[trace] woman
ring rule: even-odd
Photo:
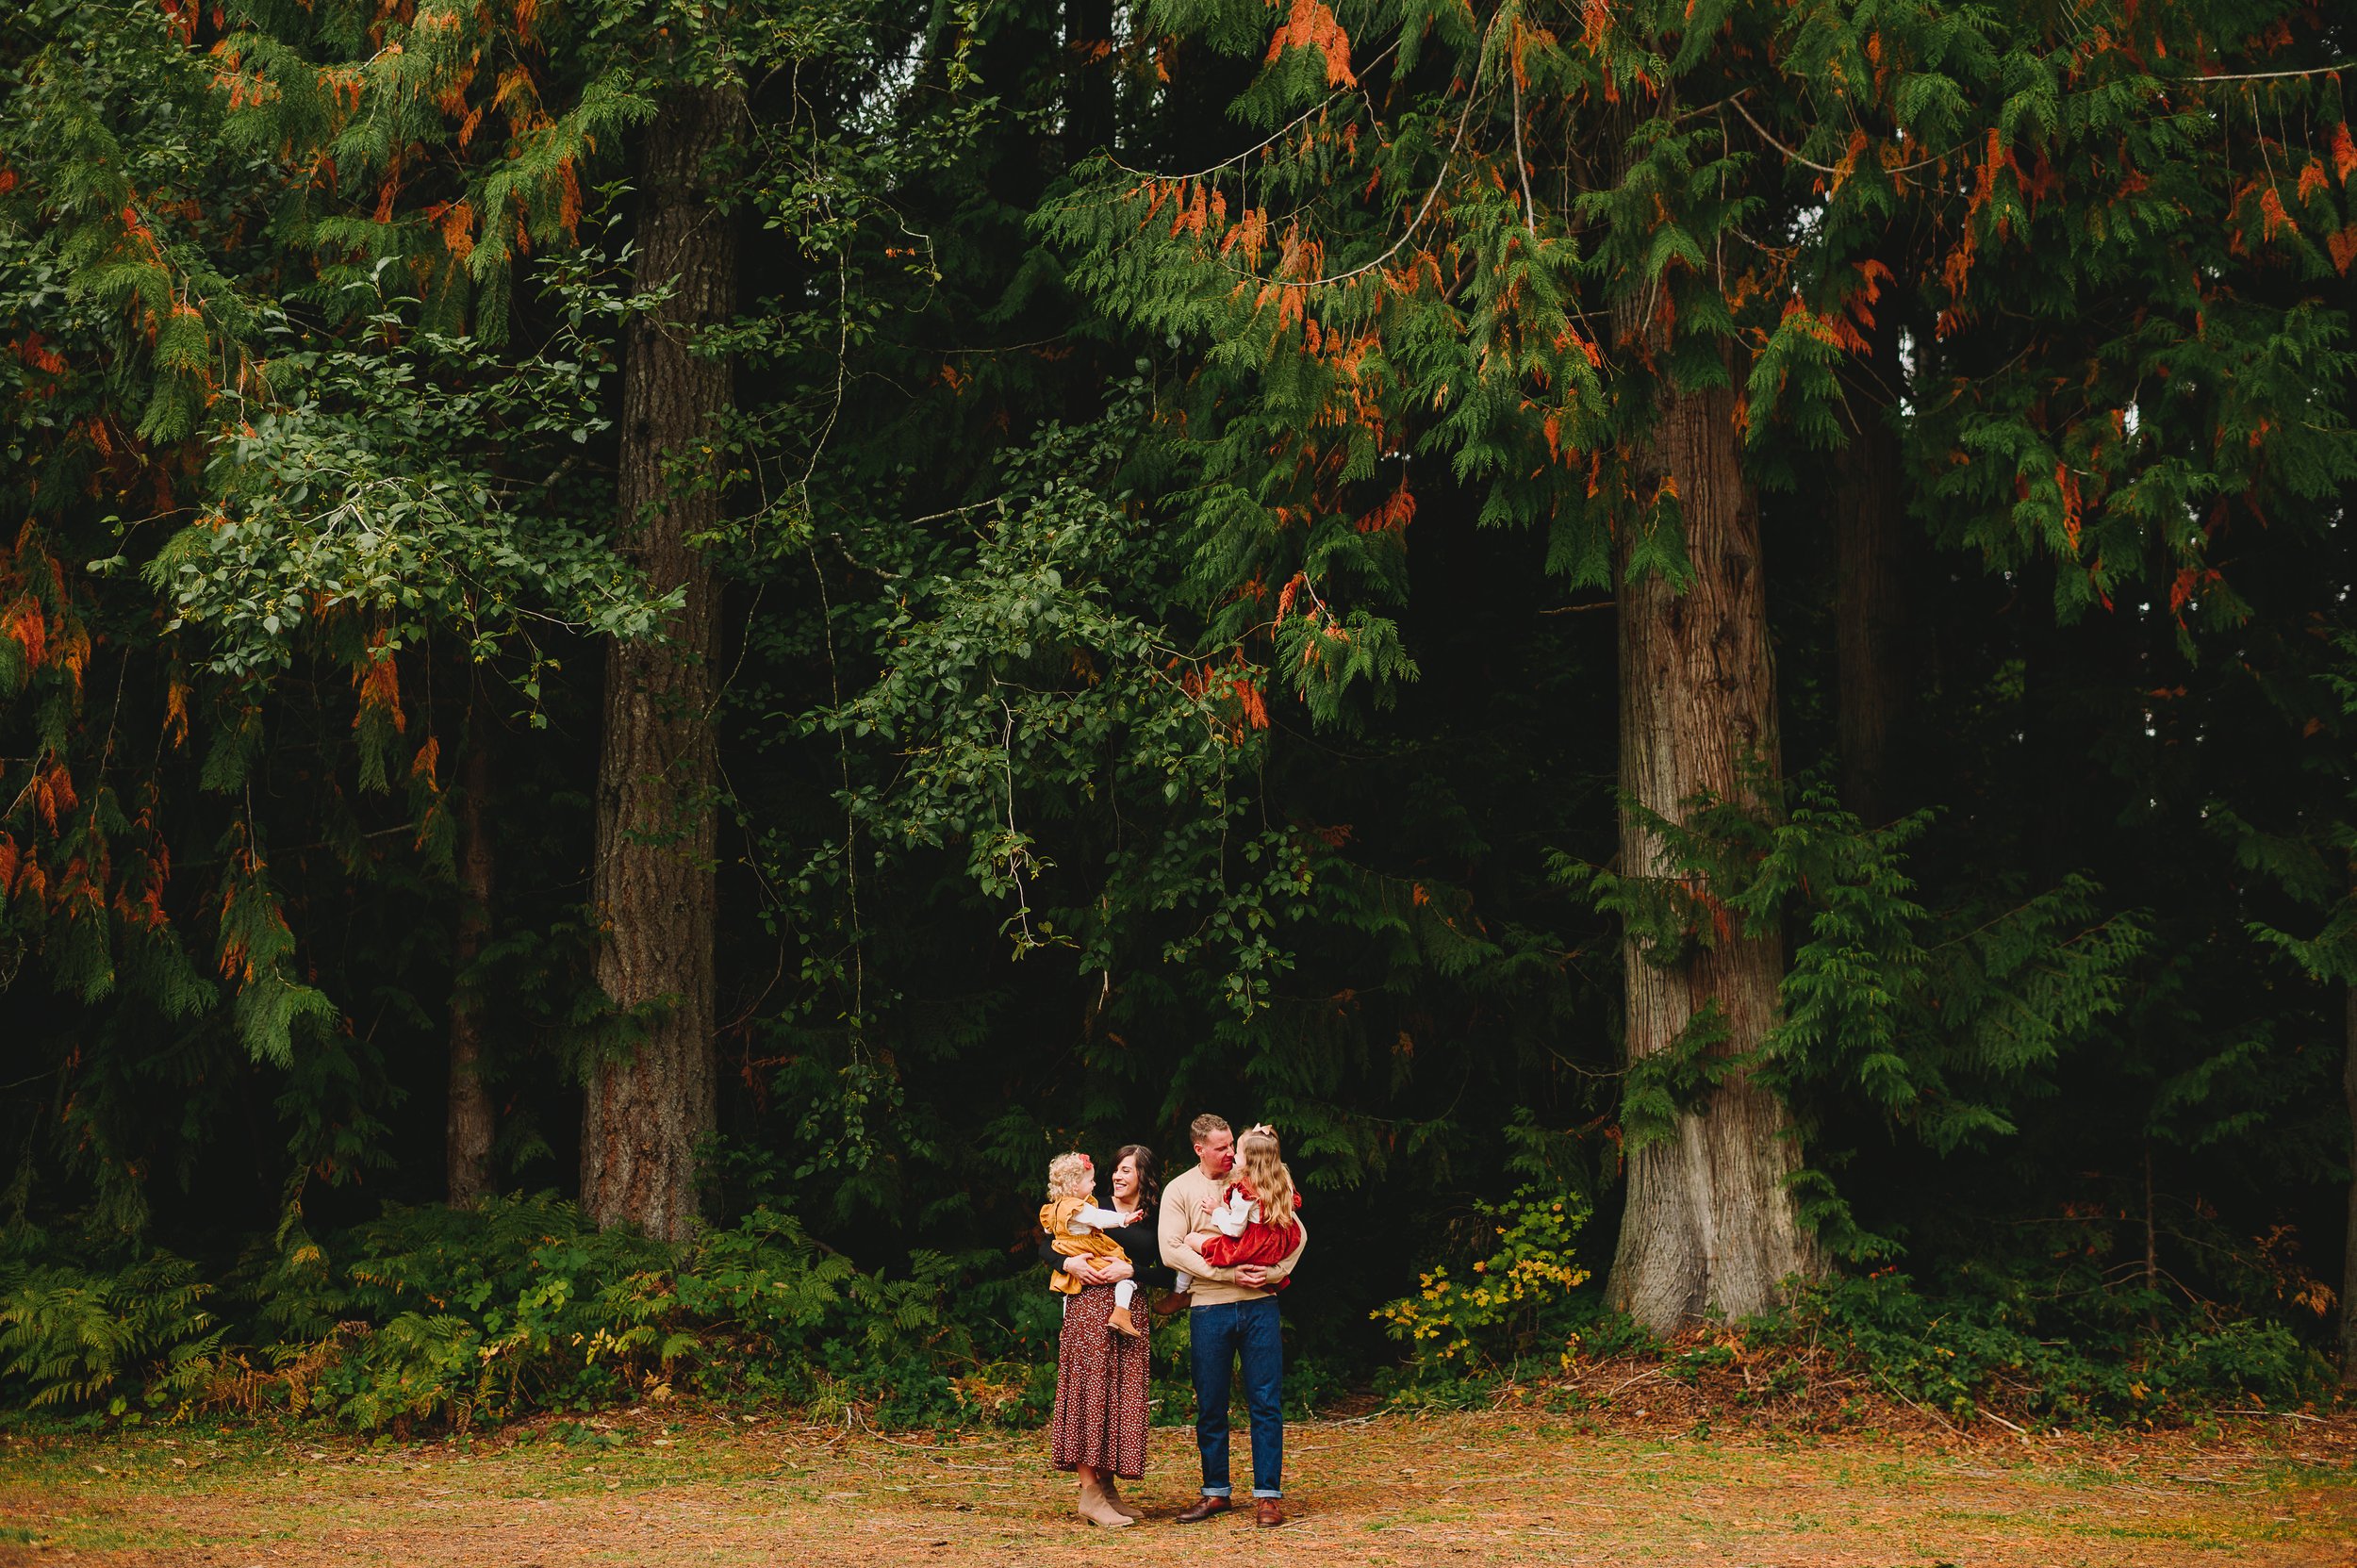
[[[1082,1282],[1082,1291],[1067,1297],[1059,1350],[1057,1394],[1051,1424],[1051,1456],[1056,1468],[1078,1474],[1080,1515],[1100,1526],[1121,1528],[1141,1516],[1119,1497],[1115,1477],[1136,1480],[1143,1476],[1146,1454],[1150,1340],[1111,1332],[1109,1323],[1114,1303],[1113,1284],[1154,1262],[1158,1249],[1154,1208],[1159,1193],[1153,1154],[1142,1145],[1129,1145],[1118,1150],[1112,1180],[1113,1207],[1123,1213],[1143,1213],[1142,1220],[1112,1232],[1129,1257],[1109,1263],[1083,1257],[1050,1258]]]

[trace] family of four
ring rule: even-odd
[[[1162,1264],[1175,1272],[1174,1289],[1154,1308],[1157,1316],[1187,1312],[1202,1480],[1200,1499],[1175,1516],[1179,1523],[1198,1523],[1232,1510],[1228,1420],[1232,1378],[1240,1363],[1250,1434],[1257,1524],[1282,1525],[1282,1354],[1278,1297],[1308,1244],[1296,1191],[1274,1131],[1257,1126],[1237,1138],[1225,1119],[1206,1114],[1190,1126],[1195,1164],[1158,1191],[1153,1152],[1142,1145],[1126,1146],[1115,1154],[1110,1208],[1097,1206],[1094,1163],[1076,1151],[1052,1160],[1042,1221],[1053,1288],[1064,1300],[1050,1447],[1056,1468],[1078,1474],[1080,1516],[1109,1528],[1131,1525],[1142,1515],[1120,1497],[1116,1481],[1143,1477],[1147,1435],[1149,1329],[1132,1312],[1142,1272]]]

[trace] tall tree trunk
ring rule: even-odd
[[[1622,531],[1619,599],[1621,789],[1626,799],[1667,820],[1679,821],[1698,793],[1735,801],[1757,800],[1749,767],[1780,767],[1776,696],[1765,610],[1756,498],[1740,466],[1733,391],[1666,391],[1639,464],[1640,494],[1668,480],[1678,495],[1694,578],[1682,594],[1656,573],[1627,581],[1628,530]],[[1608,1298],[1655,1332],[1668,1332],[1696,1318],[1752,1315],[1775,1304],[1784,1279],[1819,1271],[1819,1252],[1798,1219],[1788,1183],[1799,1158],[1788,1112],[1775,1095],[1739,1071],[1728,1074],[1664,1136],[1628,1150],[1625,1209]],[[1718,1054],[1752,1052],[1776,1018],[1785,957],[1779,933],[1753,939],[1735,933],[1664,968],[1648,960],[1632,934],[1623,941],[1627,993],[1625,1050],[1632,1065],[1675,1047],[1696,1015],[1715,1001],[1725,1028]],[[1623,875],[1675,877],[1682,873],[1640,815],[1624,806],[1619,847]],[[1636,359],[1643,329],[1626,307],[1615,315],[1624,356]]]
[[[458,874],[459,908],[453,956],[453,982],[451,1008],[446,1131],[447,1201],[452,1208],[472,1207],[491,1187],[495,1113],[483,1070],[484,1044],[483,993],[469,974],[488,940],[495,886],[495,849],[490,823],[494,780],[488,721],[479,700],[469,718],[468,751],[461,777]]]
[[[2349,1186],[2347,1229],[2341,1297],[2341,1378],[2344,1388],[2357,1389],[2357,984],[2349,985],[2345,1008],[2345,1056],[2343,1084],[2350,1132],[2351,1174]]]
[[[1838,723],[1843,804],[1871,825],[1887,821],[1892,813],[1894,737],[1908,685],[1903,557],[1907,535],[1900,482],[1900,454],[1890,414],[1902,380],[1895,301],[1885,300],[1877,313],[1869,355],[1844,388],[1854,428],[1836,462],[1834,488],[1837,560]]]
[[[732,369],[727,360],[692,352],[701,331],[728,320],[736,297],[736,224],[723,194],[726,157],[744,113],[741,93],[727,87],[675,88],[649,129],[640,173],[636,282],[640,290],[672,288],[662,308],[634,320],[626,342],[618,497],[632,557],[657,589],[684,587],[685,601],[663,642],[614,642],[608,655],[597,801],[593,897],[604,924],[596,979],[626,1021],[630,1044],[591,1063],[585,1086],[582,1154],[582,1206],[602,1226],[629,1223],[665,1240],[684,1237],[697,1222],[696,1143],[716,1128],[714,957],[717,754],[710,724],[715,587],[708,561],[689,541],[720,520],[719,462],[709,447],[713,420],[732,406]]]

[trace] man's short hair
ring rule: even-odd
[[[1214,1133],[1232,1132],[1229,1125],[1224,1118],[1216,1114],[1207,1113],[1197,1116],[1190,1125],[1191,1143],[1197,1145],[1207,1142]]]

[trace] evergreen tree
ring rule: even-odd
[[[1274,25],[1250,5],[1172,8],[1163,21],[1268,62],[1239,108],[1271,134],[1244,156],[1181,177],[1123,173],[1054,218],[1107,306],[1156,330],[1195,334],[1205,352],[1188,419],[1212,473],[1200,494],[1206,594],[1265,632],[1270,666],[1328,721],[1354,683],[1410,673],[1385,606],[1397,599],[1411,454],[1445,454],[1456,477],[1485,485],[1484,521],[1541,521],[1573,586],[1610,586],[1620,611],[1622,841],[1608,896],[1627,920],[1625,1047],[1633,1084],[1667,1063],[1693,1085],[1670,1128],[1630,1137],[1628,1200],[1610,1290],[1650,1326],[1757,1311],[1818,1256],[1792,1206],[1799,1160],[1786,1111],[1761,1085],[1784,978],[1779,918],[1731,919],[1738,888],[1667,847],[1699,806],[1773,807],[1757,783],[1781,767],[1757,493],[1793,485],[1811,450],[1880,445],[1873,414],[1838,420],[1841,370],[1903,357],[1875,314],[1885,283],[1938,305],[1937,341],[1986,315],[2025,315],[2029,352],[1980,332],[1955,350],[1987,369],[1939,392],[1951,352],[1919,340],[1908,443],[1940,538],[2006,569],[2058,554],[2057,613],[2092,606],[2156,553],[2175,570],[2178,604],[2213,583],[2187,503],[2270,486],[2314,499],[2340,478],[2349,445],[2296,412],[2338,395],[2338,318],[2311,299],[2205,313],[2281,255],[2316,280],[2332,259],[2283,215],[2302,201],[2336,234],[2340,209],[2319,157],[2233,177],[2206,149],[2232,133],[2217,98],[2167,61],[2311,55],[2331,42],[2288,8],[2280,27],[2174,9],[2063,42],[2048,17],[1912,7],[1360,8],[1302,4]],[[1873,478],[1837,504],[1846,523],[1853,741],[1872,748],[1889,700],[1856,689],[1884,655],[1891,482]],[[2089,297],[2133,279],[2165,307],[2114,322]],[[2088,391],[2055,405],[2051,364],[2085,343]],[[1880,762],[1866,756],[1861,802],[1881,814]],[[2134,388],[2168,360],[2175,377],[2138,403]],[[1887,231],[1941,239],[1881,255]],[[1851,473],[1891,461],[1888,451],[1854,451]]]
[[[2041,1369],[2088,1349],[2120,1414],[2173,1376],[2282,1392],[2357,1288],[2351,1162],[2348,701],[2351,211],[2346,20],[2268,0],[2156,8],[1191,1],[1164,4],[242,0],[33,5],[0,15],[0,981],[9,1025],[0,1358],[74,1340],[213,1352],[417,1306],[354,1270],[416,1282],[535,1236],[705,1300],[663,1260],[822,1242],[949,1300],[941,1346],[1004,1304],[1043,1151],[1142,1139],[1172,1152],[1195,1110],[1277,1120],[1322,1216],[1321,1284],[1293,1310],[1304,1349],[1357,1368],[1379,1348],[1369,1316],[1519,1182],[1623,1215],[1582,1240],[1610,1296],[1656,1329],[1776,1306],[1788,1282],[1856,1264],[1803,1310],[1888,1343],[1967,1321]],[[456,1318],[353,1349],[392,1393],[429,1353],[473,1366]],[[854,1263],[828,1254],[790,1299],[834,1325]]]
[[[344,1180],[384,1108],[382,1052],[348,1025],[369,982],[323,985],[286,895],[350,898],[371,882],[395,907],[449,865],[437,707],[413,695],[444,667],[496,660],[531,705],[545,668],[547,625],[643,635],[656,616],[600,540],[565,453],[605,423],[596,393],[610,292],[581,269],[546,275],[550,316],[513,349],[451,335],[479,313],[507,321],[518,249],[568,239],[580,213],[574,162],[622,110],[609,92],[567,119],[541,111],[525,13],[378,14],[374,8],[227,8],[205,14],[129,5],[21,16],[5,127],[12,313],[18,329],[71,348],[38,357],[84,407],[72,422],[30,420],[20,563],[41,562],[40,652],[19,674],[41,682],[54,617],[70,650],[93,613],[112,625],[122,663],[108,711],[51,703],[44,769],[90,812],[88,827],[144,839],[140,862],[77,846],[60,819],[15,854],[20,871],[58,854],[91,883],[68,908],[123,907],[133,949],[81,918],[60,928],[45,897],[15,900],[10,919],[88,1001],[131,982],[102,1051],[61,1048],[58,1099],[91,1119],[70,1146],[99,1151],[96,1175],[134,1229],[157,1150],[109,1109],[103,1084],[136,1082],[163,1065],[240,1093],[222,1045],[295,1081],[294,1195],[309,1172]],[[181,955],[158,968],[134,947],[173,954],[190,923],[217,956],[230,1007]],[[185,1164],[227,1124],[191,1114],[165,1164]],[[357,804],[404,785],[390,830]],[[389,831],[416,842],[416,857],[388,863],[374,846]],[[208,887],[173,885],[173,864],[212,868]],[[155,726],[152,748],[131,744],[125,725]]]
[[[604,929],[598,964],[599,985],[631,1022],[627,1048],[591,1061],[584,1098],[583,1206],[602,1224],[633,1223],[666,1240],[684,1236],[696,1218],[695,1147],[717,1128],[713,1056],[717,766],[712,729],[716,582],[697,539],[713,529],[721,509],[717,426],[732,404],[732,365],[701,340],[736,310],[736,216],[726,194],[744,114],[743,91],[725,67],[696,60],[683,82],[667,90],[641,149],[636,247],[639,287],[668,297],[635,323],[626,347],[618,500],[633,558],[654,585],[683,598],[662,641],[613,644],[607,659],[593,900]]]

